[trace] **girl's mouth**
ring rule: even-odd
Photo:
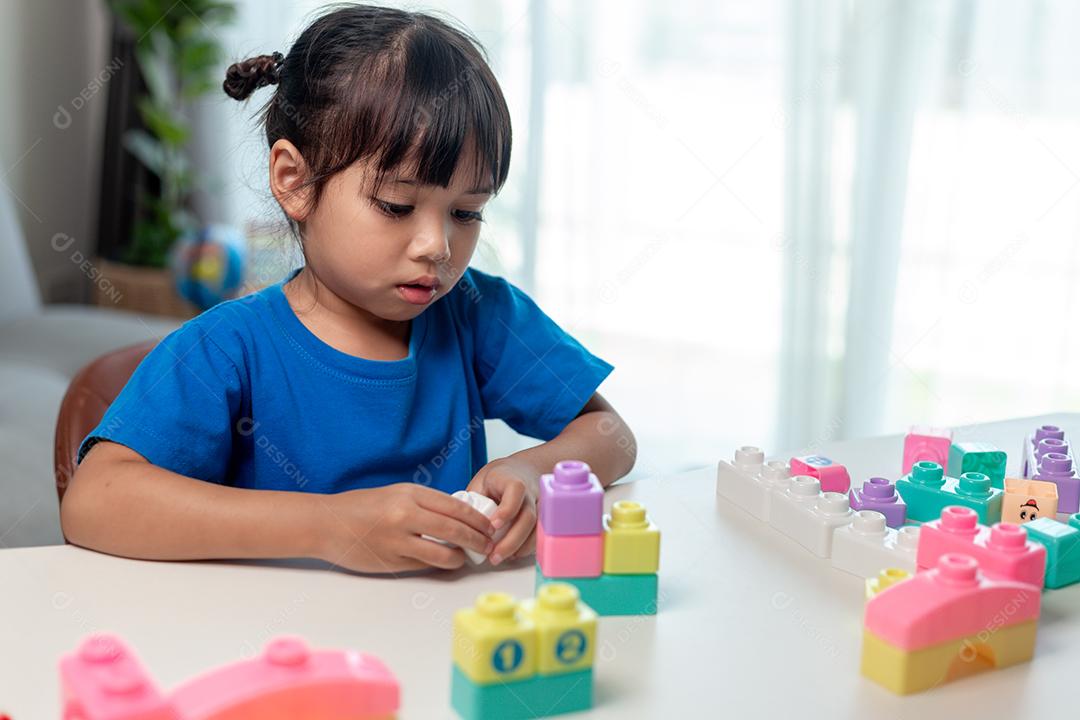
[[[403,299],[412,304],[421,305],[426,305],[434,298],[437,292],[437,284],[433,284],[422,282],[413,282],[415,283],[400,284],[396,286],[399,293]]]

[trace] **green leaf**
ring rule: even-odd
[[[165,150],[159,141],[142,129],[131,129],[123,135],[123,145],[128,150],[148,169],[161,178],[166,172]]]
[[[176,114],[170,112],[168,108],[159,105],[146,97],[141,97],[136,103],[141,116],[149,131],[159,139],[164,145],[177,146],[184,144],[189,138],[190,130],[183,118]]]

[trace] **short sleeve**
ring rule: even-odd
[[[480,394],[485,417],[502,419],[517,432],[546,441],[555,437],[575,418],[614,367],[592,354],[544,313],[526,294],[503,279],[471,269],[462,277],[464,301],[471,303],[475,337],[475,363]]]
[[[98,440],[109,440],[129,447],[155,465],[186,476],[221,483],[225,483],[231,457],[234,422],[241,404],[242,387],[236,366],[204,329],[200,316],[167,336],[145,357],[96,427],[81,443],[78,458],[79,462]]]

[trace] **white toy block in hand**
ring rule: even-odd
[[[455,492],[450,496],[469,505],[490,519],[494,514],[498,506],[493,500],[479,493],[464,490]],[[465,548],[465,553],[472,563],[478,565],[483,563],[488,557],[484,554]],[[508,523],[496,531],[492,538],[493,544],[497,544],[506,533],[512,523]],[[443,540],[426,535],[422,535],[423,538],[451,547],[458,547]]]
[[[717,469],[717,494],[729,500],[762,521],[768,521],[771,498],[770,490],[779,483],[785,487],[790,476],[790,470],[784,461],[774,461],[764,462],[764,453],[758,448],[751,446],[744,446],[736,450],[733,462],[719,461]]]
[[[852,522],[855,513],[850,509],[846,494],[833,492],[821,493],[819,480],[809,476],[796,476],[790,480],[790,485],[784,492],[773,495],[769,521],[771,525],[819,557],[826,558],[831,554],[834,530]]]
[[[887,527],[885,516],[877,511],[864,510],[856,512],[852,523],[836,530],[833,538],[832,563],[837,569],[865,578],[877,577],[881,570],[888,568],[898,568],[914,574],[916,570],[916,562],[919,528],[915,526],[905,526],[897,530]]]

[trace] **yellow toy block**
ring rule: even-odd
[[[865,579],[865,599],[868,600],[875,595],[889,587],[897,583],[910,577],[908,572],[899,568],[887,568],[880,571],[878,576]]]
[[[1005,490],[1002,509],[1002,521],[1017,524],[1023,524],[1044,517],[1056,519],[1058,504],[1058,486],[1053,482],[1025,479],[1005,478],[1004,483]]]
[[[645,506],[640,503],[631,501],[619,501],[613,505],[611,515],[605,515],[603,523],[604,535],[604,554],[603,573],[608,574],[633,575],[644,574],[655,574],[658,570],[659,562],[660,530],[647,519]]]
[[[553,582],[540,586],[536,599],[525,599],[521,604],[522,614],[532,620],[536,628],[538,640],[537,649],[537,666],[540,675],[553,675],[589,669],[593,665],[596,638],[597,614],[581,601],[578,589],[567,583]]]
[[[456,611],[453,623],[453,661],[468,679],[478,684],[488,684],[529,678],[536,673],[536,650],[537,634],[534,622],[523,613],[513,597],[505,593],[487,593],[479,595],[474,606]]]
[[[862,663],[861,670],[864,675],[897,694],[910,694],[926,690],[951,681],[991,669],[1002,668],[1030,660],[1034,652],[1037,620],[1031,620],[1019,624],[998,628],[975,635],[956,639],[915,651],[904,651],[864,629]]]

